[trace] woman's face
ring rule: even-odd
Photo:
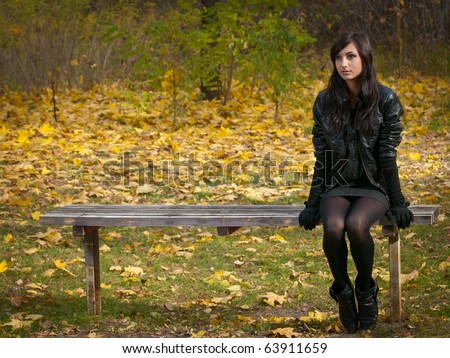
[[[359,76],[363,70],[363,66],[361,58],[354,44],[351,42],[343,49],[336,55],[335,62],[335,66],[340,76],[347,82],[354,82]]]

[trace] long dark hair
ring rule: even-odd
[[[330,53],[330,57],[334,67],[333,72],[329,80],[327,95],[326,99],[331,128],[341,130],[347,127],[350,121],[349,96],[347,92],[345,80],[339,74],[336,68],[335,62],[337,54],[350,43],[354,44],[362,61],[363,67],[360,77],[360,89],[357,95],[362,102],[362,107],[359,112],[358,118],[356,122],[357,128],[366,133],[373,129],[377,110],[379,95],[379,85],[376,76],[376,71],[374,67],[372,50],[368,36],[364,33],[358,32],[350,32],[340,37],[332,47]]]

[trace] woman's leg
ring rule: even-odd
[[[348,253],[345,238],[345,221],[351,202],[343,197],[330,197],[322,200],[320,207],[323,229],[323,248],[329,264],[334,280],[332,289],[336,292],[340,292],[347,284],[349,280],[347,269],[347,259]]]
[[[374,255],[374,244],[373,239],[370,234],[370,227],[374,224],[385,214],[386,210],[385,206],[379,201],[375,199],[367,197],[362,197],[355,200],[352,205],[345,220],[345,226],[350,244],[351,251],[358,273],[355,283],[355,286],[361,291],[366,291],[370,288],[372,281],[372,274]]]
[[[330,268],[334,277],[334,281],[329,291],[332,298],[338,302],[339,306],[339,316],[342,323],[348,333],[353,333],[357,330],[358,324],[358,319],[354,291],[349,279],[347,269],[347,259],[348,253],[345,238],[345,219],[351,205],[350,201],[343,197],[330,197],[323,200],[320,207],[324,232],[323,243],[323,248],[329,263]]]

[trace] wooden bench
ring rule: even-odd
[[[209,206],[191,205],[102,205],[91,204],[87,205],[68,205],[41,216],[40,221],[41,225],[66,226],[73,226],[73,235],[82,237],[85,255],[87,307],[90,314],[101,314],[101,308],[99,254],[99,228],[107,226],[112,227],[133,226],[150,227],[218,227],[218,235],[227,235],[244,226],[298,226],[298,214],[304,209],[304,205],[213,205]],[[383,235],[389,238],[390,272],[390,297],[391,317],[392,321],[400,321],[402,305],[401,299],[400,262],[400,234],[394,222],[389,222],[385,216],[378,223],[383,226]],[[439,205],[418,205],[409,207],[415,216],[414,225],[432,225],[439,213]]]

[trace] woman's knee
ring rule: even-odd
[[[345,229],[345,223],[343,219],[339,218],[330,218],[322,222],[324,234],[325,239],[326,238],[330,238],[341,239],[344,233]]]
[[[366,238],[370,230],[370,226],[371,226],[365,219],[360,216],[362,215],[349,215],[346,219],[345,223],[345,227],[349,238],[350,240],[353,238],[357,239],[359,238],[363,239]]]

